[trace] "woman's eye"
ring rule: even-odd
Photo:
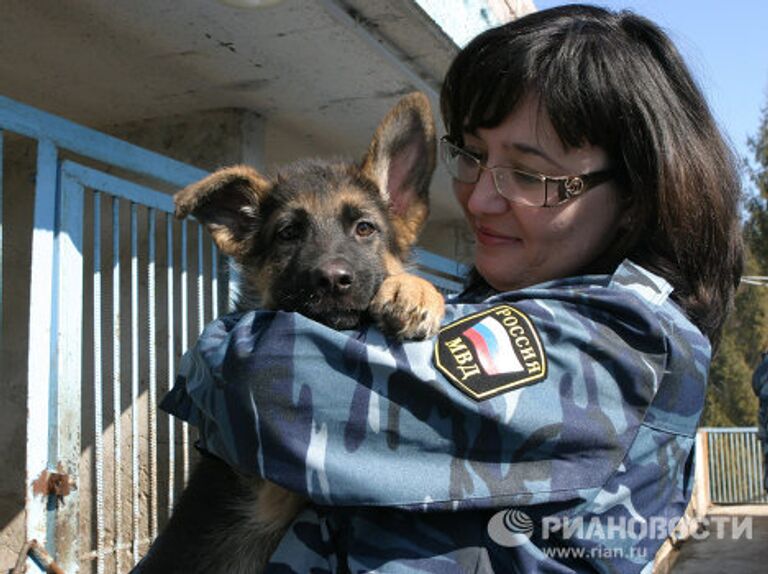
[[[467,149],[468,148],[463,148],[462,150],[464,154],[468,156],[473,160],[483,162],[486,158],[485,153],[479,150],[471,148]]]
[[[294,223],[290,223],[282,226],[278,229],[276,235],[279,240],[284,241],[292,241],[298,239],[300,235],[301,231],[300,226]]]
[[[371,222],[365,221],[358,221],[355,227],[355,234],[360,237],[367,237],[373,234],[377,230],[375,226]]]
[[[542,186],[542,180],[539,176],[521,171],[517,170],[512,170],[512,172],[516,185],[529,188],[531,187],[538,188]]]
[[[475,157],[469,154],[461,153],[456,155],[456,160],[460,167],[465,168],[476,168],[479,160]]]

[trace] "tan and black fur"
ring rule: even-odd
[[[303,160],[281,170],[275,178],[267,178],[248,166],[225,167],[175,195],[177,217],[193,216],[206,226],[220,250],[237,262],[241,279],[239,305],[242,310],[257,307],[295,311],[337,329],[351,329],[372,320],[389,335],[401,338],[424,338],[437,332],[443,313],[443,299],[431,284],[405,271],[409,252],[428,216],[428,188],[435,165],[435,129],[427,97],[416,93],[402,98],[379,125],[361,164],[318,160]],[[259,572],[305,500],[271,483],[238,474],[216,458],[206,456],[196,468],[167,526],[141,565],[141,573],[234,574]]]

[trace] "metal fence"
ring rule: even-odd
[[[175,222],[170,191],[203,177],[205,172],[0,97],[0,129],[15,139],[28,139],[36,149],[30,288],[26,468],[26,537],[42,543],[66,572],[124,572],[136,561],[167,515],[190,464],[189,433],[185,425],[157,414],[157,396],[171,386],[177,359],[208,319],[226,309],[226,284],[215,248],[197,223]]]
[[[768,495],[763,491],[764,460],[756,428],[746,427],[725,428],[709,427],[703,428],[698,432],[706,433],[706,443],[708,463],[709,493],[711,502],[715,504],[768,504]]]
[[[193,221],[175,221],[170,192],[207,175],[202,171],[0,96],[0,207],[2,203],[3,166],[14,165],[4,161],[4,134],[28,140],[36,149],[30,286],[26,468],[26,537],[42,544],[66,572],[125,572],[138,561],[169,515],[190,469],[190,432],[187,425],[157,412],[158,398],[171,387],[179,358],[208,321],[229,309],[229,278],[225,264],[202,226]],[[417,249],[416,270],[447,293],[459,290],[464,269],[453,261]],[[2,267],[3,214],[0,210],[0,271]],[[0,273],[0,296],[4,280]]]
[[[461,291],[464,278],[468,272],[468,268],[454,260],[440,256],[425,250],[416,248],[414,252],[416,267],[415,272],[432,282],[443,294],[448,295],[457,293]]]

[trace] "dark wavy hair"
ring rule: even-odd
[[[479,35],[458,54],[446,76],[441,95],[442,116],[450,139],[461,144],[464,133],[497,126],[513,111],[524,96],[534,93],[567,148],[590,144],[604,148],[618,176],[619,187],[627,203],[629,225],[595,267],[613,269],[626,257],[667,279],[674,287],[673,298],[716,347],[741,274],[743,257],[739,213],[741,186],[735,157],[720,132],[701,92],[676,48],[664,32],[652,22],[629,11],[615,12],[588,5],[568,5],[531,14]]]

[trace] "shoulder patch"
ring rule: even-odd
[[[537,331],[528,316],[511,305],[502,304],[478,313],[466,316],[442,328],[438,335],[435,346],[434,361],[437,368],[460,390],[476,400],[482,400],[510,390],[544,380],[547,373],[546,355]]]

